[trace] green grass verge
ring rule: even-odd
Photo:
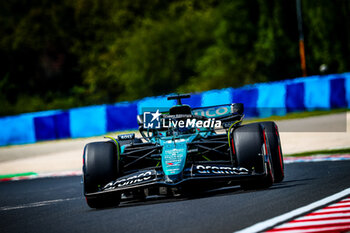
[[[320,154],[346,154],[350,153],[350,148],[344,148],[340,149],[336,149],[324,150],[313,151],[298,153],[292,154],[288,154],[284,155],[289,157],[291,156],[296,157],[304,156],[308,156]]]
[[[12,174],[0,175],[0,179],[11,178],[15,177],[28,176],[33,175],[37,175],[37,173],[33,172],[28,172],[24,173],[20,173]]]
[[[257,122],[266,121],[277,121],[295,119],[304,118],[309,117],[326,115],[340,113],[345,113],[350,110],[349,109],[343,108],[339,109],[327,110],[320,110],[301,112],[297,112],[289,113],[283,116],[273,116],[265,118],[249,118],[244,120],[245,123]]]

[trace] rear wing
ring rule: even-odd
[[[203,116],[209,118],[214,118],[218,119],[223,118],[234,115],[243,115],[244,109],[244,107],[242,103],[231,103],[233,104],[221,105],[213,106],[196,108],[192,109],[192,114],[194,115]]]

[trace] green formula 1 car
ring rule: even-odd
[[[181,104],[181,98],[189,98],[189,95],[177,95],[168,97],[168,99],[177,99],[177,104],[165,112],[157,110],[145,112],[141,115],[136,116],[139,126],[140,137],[135,137],[135,134],[128,134],[120,135],[116,138],[110,137],[108,141],[93,142],[86,145],[84,149],[83,162],[83,175],[84,193],[88,205],[93,208],[101,208],[109,206],[117,206],[122,198],[139,198],[144,199],[151,195],[174,195],[191,194],[230,185],[240,185],[244,189],[258,189],[270,187],[273,183],[282,181],[284,177],[284,168],[281,145],[277,125],[273,122],[265,122],[242,124],[243,116],[243,104],[233,104],[199,108],[192,109],[189,105]]]

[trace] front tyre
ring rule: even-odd
[[[116,193],[100,194],[89,195],[89,194],[98,192],[103,186],[110,182],[116,180],[120,173],[120,165],[118,157],[118,148],[114,143],[110,142],[94,142],[86,145],[84,149],[83,166],[84,193],[86,197],[87,204],[92,208],[102,208],[110,206],[117,206],[120,201],[120,193]]]

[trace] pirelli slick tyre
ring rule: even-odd
[[[119,148],[112,142],[94,142],[86,145],[84,149],[83,166],[83,175],[84,193],[86,197],[87,204],[92,208],[103,208],[109,206],[115,206],[119,204],[120,200],[120,193],[111,193],[103,195],[94,195],[92,196],[88,194],[97,192],[102,187],[111,181],[116,179],[119,175],[120,171],[118,155]]]
[[[263,122],[259,123],[262,124],[266,131],[270,147],[271,154],[274,173],[275,182],[281,182],[284,178],[284,166],[282,150],[278,129],[277,125],[273,122]]]
[[[267,137],[264,128],[259,124],[250,124],[241,126],[233,131],[234,150],[236,155],[237,161],[238,166],[249,170],[253,170],[259,173],[265,173],[265,176],[254,180],[248,180],[240,182],[243,189],[262,189],[270,187],[273,183],[274,179],[271,155]],[[266,156],[268,158],[266,162],[265,160]]]

